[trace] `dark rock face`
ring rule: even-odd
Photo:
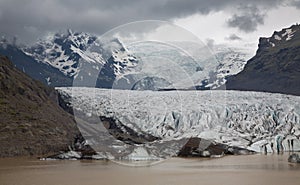
[[[113,57],[110,57],[105,64],[104,64],[99,73],[98,76],[96,83],[96,87],[103,88],[112,88],[113,86],[113,84],[116,78],[116,75],[114,73],[114,66],[115,62]]]
[[[0,56],[0,147],[0,157],[35,155],[46,155],[55,153],[62,150],[67,150],[74,142],[75,137],[79,134],[75,121],[71,116],[58,106],[58,103],[56,91],[52,88],[45,86],[41,83],[32,79],[17,69],[13,65],[7,58]]]
[[[288,159],[288,162],[293,163],[300,163],[300,158],[299,154],[293,153],[295,154],[290,155]]]
[[[236,75],[232,76],[227,79],[226,88],[230,90],[239,90],[262,91],[280,93],[298,95],[300,95],[300,29],[300,25],[294,25],[289,28],[283,30],[279,32],[274,32],[271,38],[260,38],[259,43],[259,47],[255,56],[248,61],[243,71]]]
[[[178,155],[180,157],[219,157],[225,155],[225,154],[234,155],[253,154],[254,152],[249,150],[237,147],[234,147],[223,144],[217,143],[207,140],[199,138],[190,138],[187,142],[182,148],[179,152]]]
[[[106,129],[107,129],[109,133],[117,139],[124,142],[124,143],[131,144],[141,144],[149,142],[152,142],[160,139],[160,138],[150,135],[152,134],[145,133],[141,131],[138,133],[136,132],[132,129],[120,123],[119,121],[112,118],[100,117],[101,121]]]

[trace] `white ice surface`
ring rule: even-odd
[[[205,139],[209,139],[229,145],[252,149],[259,152],[263,145],[267,145],[269,151],[272,142],[275,149],[277,145],[275,137],[281,135],[283,136],[283,142],[286,143],[289,138],[295,138],[295,146],[299,147],[300,127],[300,97],[287,95],[257,92],[223,91],[171,91],[167,92],[141,91],[117,90],[86,88],[77,88],[57,88],[62,93],[69,94],[72,98],[71,104],[75,110],[79,110],[84,112],[88,115],[104,116],[113,118],[136,131],[141,130],[147,133],[169,140],[177,138],[201,137]],[[283,148],[288,149],[285,143]]]
[[[149,153],[145,148],[141,147],[137,147],[133,150],[132,154],[131,152],[128,156],[123,157],[123,160],[138,161],[148,161],[159,160],[161,159],[157,157],[150,154]]]

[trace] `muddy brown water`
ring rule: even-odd
[[[228,156],[216,159],[194,159],[171,158],[153,166],[131,167],[117,164],[110,161],[42,161],[35,159],[0,159],[0,185],[197,185],[201,184],[206,185],[284,185],[300,185],[300,164],[287,163],[288,154],[283,155],[260,155],[238,156]]]

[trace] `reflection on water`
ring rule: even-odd
[[[300,180],[300,164],[292,164],[287,162],[288,154],[282,155],[260,155],[238,156],[231,156],[215,159],[202,159],[197,158],[189,159],[173,158],[165,161],[153,166],[133,167],[119,165],[113,162],[107,161],[41,161],[33,159],[0,159],[0,184],[3,185],[85,185],[119,184],[126,185],[143,184],[147,185],[206,184],[204,185],[215,184],[270,184],[274,185],[281,184],[299,184]]]

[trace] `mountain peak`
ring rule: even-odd
[[[285,28],[280,31],[275,31],[271,37],[263,37],[259,39],[259,48],[257,52],[263,52],[265,51],[281,49],[289,45],[299,42],[300,38],[300,26],[299,24],[295,24],[288,28]]]
[[[255,56],[247,62],[246,66],[242,72],[228,79],[227,88],[234,90],[245,90],[262,91],[273,92],[297,95],[300,95],[300,53],[300,25],[296,24],[288,28],[285,28],[278,32],[274,32],[272,36],[268,38],[260,38],[259,47]]]
[[[80,59],[84,57],[84,53],[90,45],[94,43],[97,37],[86,33],[75,32],[69,29],[66,33],[56,33],[52,36],[50,36],[45,40],[41,40],[33,46],[24,48],[23,50],[27,55],[31,56],[40,62],[49,64],[54,67],[59,69],[66,75],[71,77],[76,75],[78,72],[78,64]]]

